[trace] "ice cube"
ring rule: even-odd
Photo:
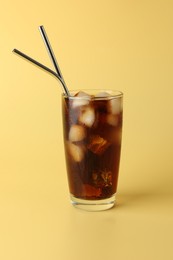
[[[113,115],[118,114],[121,112],[122,108],[122,106],[121,99],[114,98],[110,100],[109,99],[108,107],[108,111],[113,114]]]
[[[107,171],[105,170],[101,172],[101,176],[104,182],[104,185],[105,187],[112,186],[112,172],[111,171]]]
[[[113,128],[109,133],[108,137],[109,137],[108,141],[117,145],[121,145],[122,133],[122,129],[118,127],[115,129]]]
[[[98,171],[94,171],[92,174],[92,180],[95,186],[98,187],[102,188],[105,187],[110,187],[112,184],[112,172],[110,170],[105,169]]]
[[[68,142],[68,150],[70,154],[75,162],[79,162],[83,160],[82,159],[84,158],[84,153],[85,151],[83,146],[74,144],[70,142]]]
[[[121,145],[122,135],[122,130],[121,129],[117,129],[119,130],[115,131],[115,139],[114,139],[116,144],[119,145]]]
[[[106,118],[106,120],[109,125],[116,126],[118,125],[118,116],[117,115],[109,114],[108,114]]]
[[[76,93],[75,96],[76,97],[84,97],[91,98],[91,96],[90,95],[83,91],[80,91]]]
[[[109,142],[100,136],[99,135],[95,135],[91,137],[89,141],[89,143],[87,147],[87,148],[95,154],[100,155],[102,155],[108,147],[110,144]]]
[[[76,94],[75,95],[75,96],[73,100],[72,106],[74,107],[72,108],[76,108],[82,106],[88,105],[91,99],[91,96],[88,94],[82,91],[80,91]]]
[[[90,185],[88,184],[84,184],[82,188],[83,188],[82,191],[82,192],[81,196],[86,197],[99,197],[101,194],[101,189]]]
[[[80,123],[81,123],[87,126],[87,127],[91,127],[93,124],[95,120],[95,113],[94,109],[90,106],[85,107],[82,111],[81,109],[81,116],[80,114],[79,119]]]
[[[107,92],[105,91],[101,91],[103,92],[99,92],[94,96],[97,97],[103,98],[101,97],[107,97],[111,95]]]
[[[69,139],[71,142],[75,142],[82,141],[86,136],[86,131],[84,127],[79,125],[72,125],[69,132]]]

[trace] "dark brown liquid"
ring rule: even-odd
[[[74,196],[78,198],[91,200],[98,199],[105,199],[110,197],[116,193],[119,167],[121,144],[122,120],[122,110],[112,116],[109,110],[109,104],[110,100],[102,100],[92,99],[87,105],[79,106],[73,106],[74,99],[63,98],[63,114],[64,138],[66,161],[69,185],[70,193]],[[90,122],[83,120],[83,114],[91,116]],[[94,114],[94,119],[91,118]]]

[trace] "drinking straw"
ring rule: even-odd
[[[33,64],[37,65],[40,68],[52,75],[56,77],[61,83],[63,87],[64,91],[68,97],[69,93],[69,92],[67,88],[64,84],[64,82],[60,76],[52,70],[47,67],[39,62],[30,57],[22,52],[16,49],[13,49],[13,52],[17,54],[27,60]]]
[[[61,72],[57,61],[52,48],[49,40],[43,25],[42,25],[38,27],[40,28],[39,29],[45,45],[46,47],[51,60],[54,66],[58,76],[60,77],[63,83],[64,88],[66,88],[66,94],[67,92],[69,96],[69,92],[63,77]]]

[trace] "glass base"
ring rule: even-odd
[[[72,195],[70,196],[72,205],[77,208],[80,209],[88,211],[101,211],[106,210],[112,208],[115,204],[115,194],[109,198],[100,200],[89,200],[81,199],[77,198]]]

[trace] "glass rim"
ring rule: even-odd
[[[90,95],[91,95],[91,100],[92,99],[96,100],[105,99],[119,98],[123,97],[123,92],[118,90],[106,89],[78,89],[74,90],[69,90],[70,96],[69,96],[65,93],[64,93],[61,95],[65,98],[72,99],[86,99],[90,98],[90,96],[87,95]],[[97,93],[105,93],[103,92],[110,94],[107,96],[97,96],[93,95],[92,97],[92,92],[93,94],[94,92]],[[76,94],[81,91],[84,92],[87,94],[86,96],[74,96]],[[73,94],[74,94],[74,95],[70,95]]]

